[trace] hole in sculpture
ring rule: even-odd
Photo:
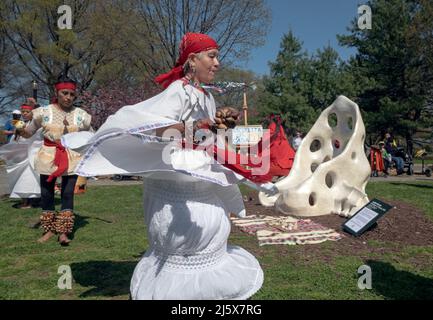
[[[316,195],[314,192],[310,194],[309,198],[309,202],[310,206],[314,206],[316,203]]]
[[[332,187],[334,184],[334,175],[330,172],[328,173],[327,174],[325,178],[325,182],[328,188],[332,188]]]
[[[356,152],[352,152],[351,157],[354,161],[356,158]]]
[[[336,127],[338,123],[337,116],[335,113],[331,113],[328,117],[328,124],[329,124],[331,128],[335,128]]]
[[[310,150],[311,152],[315,152],[319,150],[320,150],[321,146],[321,142],[319,140],[315,139],[315,141],[314,139],[310,146]]]
[[[326,156],[323,161],[323,163],[324,163],[331,160],[332,159],[328,156]]]
[[[351,117],[349,117],[347,123],[349,129],[352,130],[353,130],[353,118]]]
[[[312,163],[311,166],[311,171],[313,174],[319,165],[316,163]]]

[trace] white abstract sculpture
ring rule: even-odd
[[[369,201],[365,192],[365,188],[370,176],[371,170],[364,151],[365,128],[358,105],[344,96],[339,96],[330,107],[324,110],[312,128],[303,140],[296,154],[293,166],[288,176],[279,181],[275,185],[280,193],[272,196],[259,192],[260,203],[265,206],[275,206],[277,210],[283,213],[298,216],[317,216],[333,213],[345,216],[351,216]]]

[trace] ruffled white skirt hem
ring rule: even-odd
[[[131,297],[135,300],[240,300],[247,299],[256,293],[261,287],[263,283],[263,272],[256,258],[242,248],[235,246],[228,246],[223,248],[221,253],[216,252],[201,257],[197,255],[189,256],[164,256],[153,250],[147,251],[136,267],[131,282]]]

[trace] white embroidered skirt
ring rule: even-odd
[[[150,179],[144,179],[144,200],[145,220],[148,232],[149,247],[135,269],[131,282],[131,293],[132,299],[189,299],[193,300],[204,299],[246,299],[253,295],[263,284],[263,272],[256,258],[242,248],[234,246],[228,246],[227,241],[231,227],[229,217],[229,213],[224,210],[222,202],[213,191],[214,184],[202,181],[191,182]]]

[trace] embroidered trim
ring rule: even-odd
[[[163,261],[165,267],[177,269],[202,269],[207,268],[218,263],[222,259],[226,253],[226,245],[224,245],[212,252],[208,253],[204,253],[186,254],[182,253],[172,254],[153,248],[154,253],[158,260]]]
[[[44,126],[48,124],[51,124],[53,119],[52,105],[49,105],[41,108],[41,116],[42,118],[41,125]]]
[[[90,147],[86,152],[78,164],[75,171],[78,174],[84,176],[94,176],[84,172],[82,168],[85,162],[92,157],[96,150],[99,145],[106,140],[110,138],[116,137],[129,134],[131,135],[135,135],[141,132],[159,128],[178,123],[175,121],[168,121],[164,123],[160,122],[139,127],[126,130],[125,131],[106,134],[98,138]]]

